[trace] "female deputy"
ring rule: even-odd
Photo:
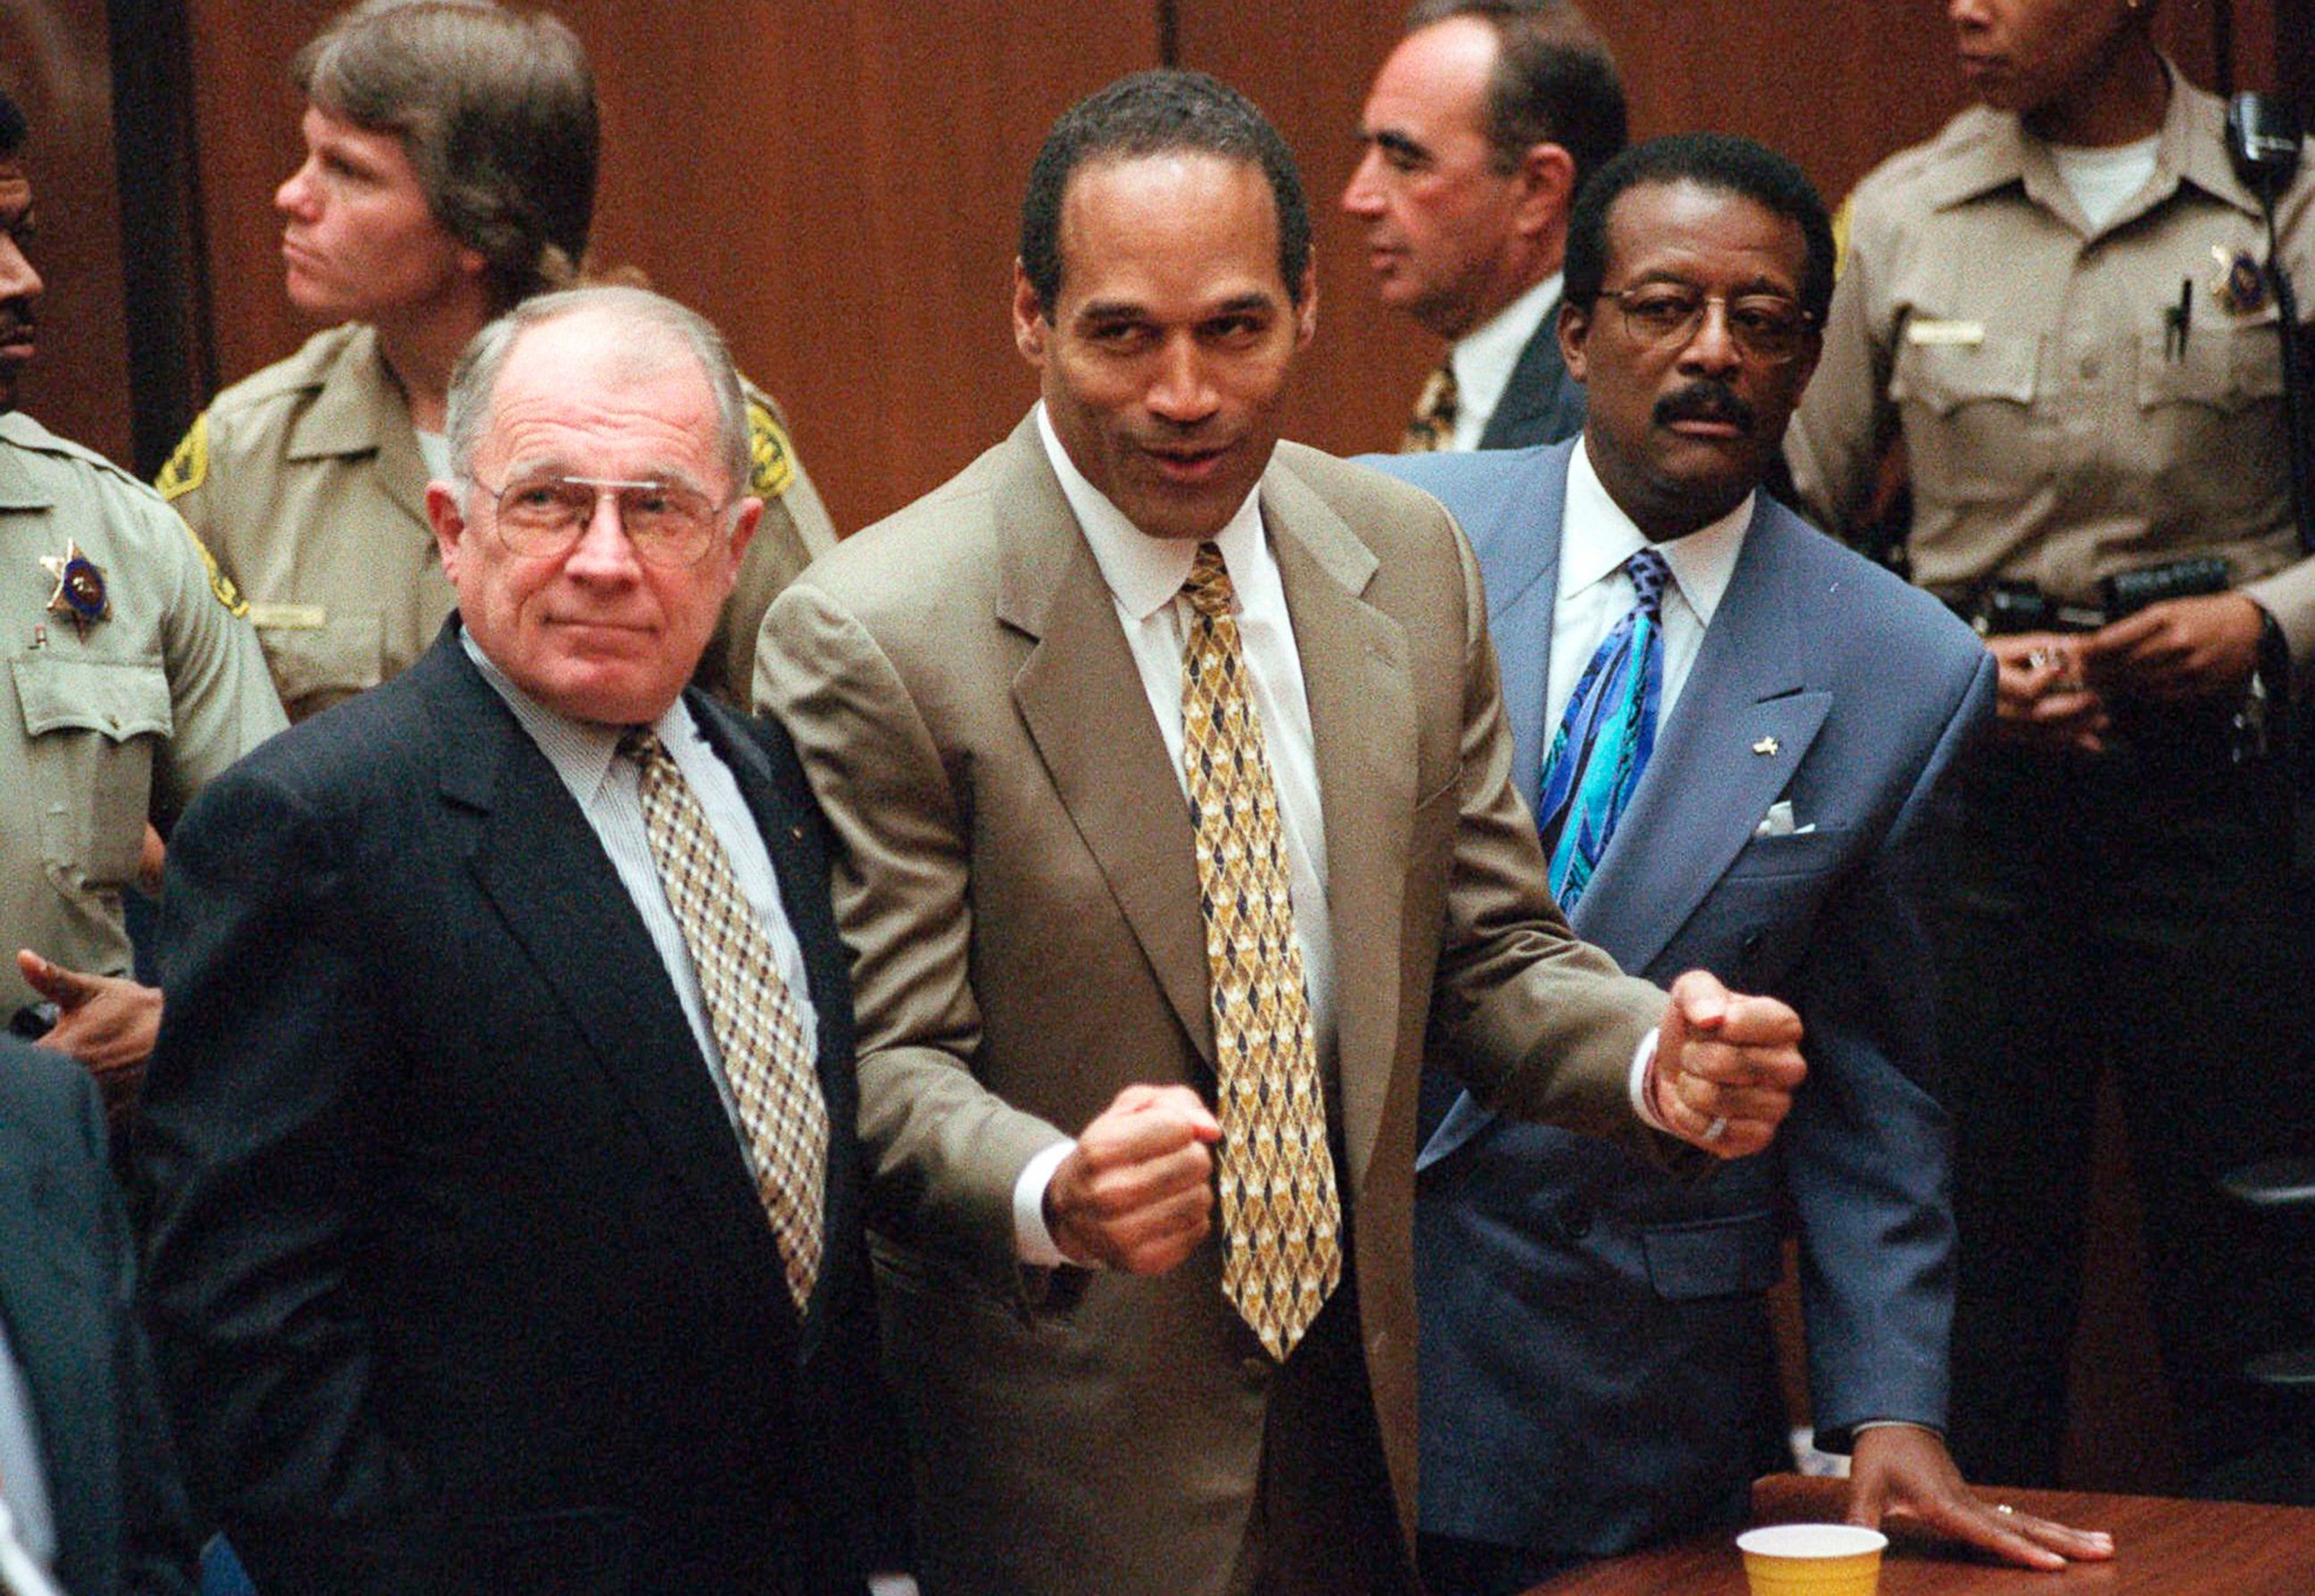
[[[2151,0],[1951,0],[1960,63],[1981,104],[1868,176],[1852,197],[1847,253],[1820,366],[1787,441],[1797,489],[1831,526],[1853,528],[1872,490],[1876,451],[1901,432],[1911,467],[1912,575],[1979,624],[2000,663],[1999,730],[1965,777],[1961,821],[1936,909],[1943,991],[1942,1051],[1956,1108],[1961,1270],[1956,1325],[1953,1450],[1972,1478],[2050,1485],[2063,1433],[2068,1343],[2079,1300],[2094,1086],[2110,1069],[2129,1130],[2165,1370],[2183,1413],[2193,1483],[2212,1493],[2288,1495],[2309,1485],[2276,1470],[2287,1415],[2246,1396],[2232,1377],[2245,1355],[2314,1337],[2315,1289],[2286,1259],[2258,1256],[2231,1224],[2210,1184],[2225,1167],[2310,1141],[2310,1089],[2294,1013],[2308,989],[2287,907],[2293,793],[2274,744],[2287,674],[2315,654],[2315,573],[2291,524],[2276,304],[2260,273],[2269,249],[2260,206],[2230,165],[2220,102],[2186,82],[2150,38]],[[2315,287],[2315,182],[2304,171],[2279,204],[2283,262],[2297,282]]]
[[[297,56],[292,74],[309,102],[301,125],[307,159],[278,190],[288,294],[301,312],[333,324],[291,357],[223,391],[182,440],[157,482],[245,598],[286,710],[299,720],[397,674],[427,648],[454,602],[424,510],[426,483],[448,472],[441,430],[449,372],[468,339],[495,315],[530,295],[575,281],[585,256],[594,201],[599,137],[593,76],[579,39],[559,20],[479,0],[371,0],[341,14]],[[745,705],[758,622],[774,595],[835,533],[768,398],[749,390],[754,492],[768,504],[700,682]]]

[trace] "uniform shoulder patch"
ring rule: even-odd
[[[768,501],[784,496],[794,481],[795,473],[792,447],[784,427],[767,405],[751,397],[747,403],[750,455],[749,494]]]
[[[250,612],[250,605],[229,577],[224,573],[215,558],[197,533],[180,520],[180,526],[196,551],[205,568],[210,590],[218,602],[237,618],[247,619]]]
[[[208,460],[208,412],[204,410],[194,421],[155,478],[155,486],[164,498],[172,501],[200,487],[205,482]],[[217,570],[212,560],[211,572],[215,578]]]

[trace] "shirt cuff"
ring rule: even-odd
[[[1659,1030],[1652,1028],[1641,1040],[1635,1051],[1628,1077],[1628,1096],[1636,1117],[1649,1128],[1668,1135],[1677,1135],[1658,1115],[1652,1104],[1649,1084],[1657,1048]]]
[[[1078,1145],[1073,1139],[1052,1143],[1032,1158],[1016,1179],[1013,1200],[1016,1248],[1019,1262],[1031,1266],[1057,1267],[1071,1263],[1056,1246],[1043,1217],[1043,1200],[1054,1172]]]

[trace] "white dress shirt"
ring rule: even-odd
[[[1588,443],[1579,441],[1570,461],[1563,519],[1545,726],[1548,750],[1583,671],[1604,638],[1636,603],[1636,590],[1621,567],[1649,541],[1610,496],[1588,457]],[[1654,546],[1664,558],[1672,578],[1662,597],[1663,678],[1658,726],[1669,718],[1701,647],[1704,635],[1734,572],[1756,503],[1750,493],[1733,511],[1697,531]]]
[[[1636,590],[1621,567],[1649,541],[1609,494],[1588,457],[1588,441],[1579,440],[1571,457],[1563,514],[1558,577],[1547,688],[1546,756],[1582,672],[1606,636],[1637,601]],[[1655,546],[1665,560],[1671,577],[1662,596],[1663,679],[1659,702],[1659,727],[1669,718],[1734,569],[1754,508],[1755,495],[1750,494],[1730,513],[1694,532]],[[1654,1111],[1647,1088],[1658,1034],[1651,1030],[1636,1051],[1628,1078],[1629,1100],[1642,1121],[1660,1131],[1668,1129]]]
[[[616,743],[625,728],[578,721],[538,703],[502,673],[462,628],[459,641],[488,684],[499,694],[563,782],[608,854],[627,894],[643,919],[744,1152],[745,1139],[690,955],[650,849],[636,763],[617,757]],[[724,849],[743,895],[767,935],[778,970],[796,1005],[808,1060],[816,1061],[817,1031],[801,945],[786,918],[769,853],[732,774],[701,733],[680,697],[652,726],[704,810],[711,829]]]
[[[1449,351],[1448,363],[1454,375],[1457,393],[1457,418],[1451,439],[1453,451],[1473,451],[1500,403],[1521,358],[1534,335],[1556,312],[1561,295],[1564,276],[1557,271],[1518,297],[1493,317],[1456,341]]]
[[[12,1515],[14,1538],[45,1571],[52,1567],[57,1549],[53,1510],[49,1490],[38,1418],[30,1388],[7,1336],[4,1325],[0,1325],[0,1497]]]
[[[1279,806],[1298,940],[1303,954],[1306,989],[1322,1068],[1331,1067],[1335,1040],[1330,925],[1326,892],[1326,855],[1313,735],[1300,666],[1277,565],[1266,541],[1256,490],[1215,537],[1236,594],[1237,628]],[[1158,538],[1141,532],[1076,468],[1040,404],[1036,412],[1040,437],[1069,503],[1101,570],[1186,805],[1189,798],[1183,764],[1183,657],[1194,612],[1181,593],[1199,547],[1195,540]],[[1075,1144],[1050,1147],[1024,1168],[1015,1187],[1016,1241],[1022,1261],[1048,1266],[1064,1262],[1044,1223],[1042,1201],[1054,1170]]]

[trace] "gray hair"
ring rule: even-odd
[[[653,291],[629,286],[596,286],[549,293],[526,299],[483,327],[465,348],[454,369],[448,392],[446,432],[452,475],[463,492],[475,483],[471,466],[481,437],[491,418],[497,380],[513,347],[524,333],[549,322],[576,315],[599,315],[612,324],[619,347],[643,368],[656,371],[686,353],[697,361],[714,395],[718,417],[717,447],[726,467],[727,485],[735,495],[744,492],[749,479],[749,432],[745,395],[726,344],[715,328],[697,313]]]

